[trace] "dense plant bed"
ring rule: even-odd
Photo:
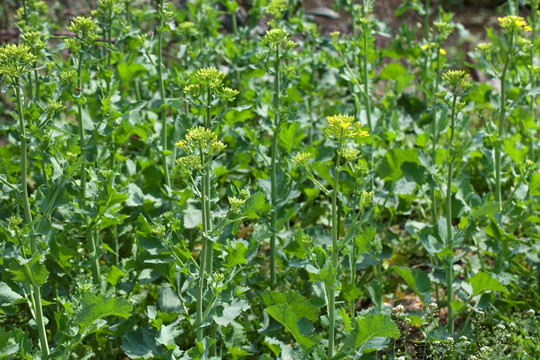
[[[180,4],[161,1],[100,0],[95,10],[65,20],[54,17],[44,2],[24,1],[13,20],[20,31],[17,41],[0,46],[0,70],[3,94],[0,140],[0,270],[0,359],[539,359],[540,189],[538,122],[540,63],[538,0],[511,1],[500,8],[497,21],[474,37],[448,13],[429,1],[404,1],[394,12],[401,27],[376,19],[372,1],[336,1],[335,8],[305,11],[300,0],[259,0],[240,7],[236,1],[195,0]],[[352,19],[347,33],[327,32],[316,24],[317,16],[335,18],[340,15]],[[411,18],[423,20],[411,26]]]

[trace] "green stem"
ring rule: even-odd
[[[111,67],[112,59],[110,48],[112,45],[111,32],[112,34],[112,7],[108,12],[108,16],[107,37],[107,43],[110,49],[106,49],[107,53],[107,69],[108,71],[112,71]],[[111,80],[110,76],[112,76],[111,74],[107,74],[106,82],[106,86],[107,96],[109,95],[111,86],[110,87]]]
[[[164,25],[163,4],[163,0],[160,0],[159,16],[160,16],[158,32],[158,53],[157,68],[159,83],[159,90],[161,101],[160,113],[162,129],[161,130],[161,142],[162,148],[161,157],[165,181],[165,185],[171,190],[171,184],[168,167],[167,156],[166,154],[167,150],[167,123],[166,108],[165,104],[166,100],[165,95],[165,91],[163,77],[162,51],[163,43],[163,29]]]
[[[86,197],[86,151],[85,134],[85,130],[83,121],[82,116],[82,106],[78,98],[77,100],[77,118],[79,129],[79,139],[81,155],[82,160],[81,165],[80,182],[81,190],[80,197],[82,203]],[[77,67],[77,86],[79,93],[79,97],[84,96],[82,89],[82,81],[81,77],[82,73],[83,58],[84,54],[82,49],[79,54],[78,62]]]
[[[37,101],[39,101],[40,95],[40,87],[39,76],[37,68],[35,68],[34,71],[34,76],[36,85],[35,98],[33,98]]]
[[[22,107],[22,98],[20,88],[20,79],[17,77],[15,88],[18,114],[19,118],[19,129],[21,141],[21,182],[23,197],[23,205],[25,216],[25,220],[27,224],[32,224],[32,216],[30,208],[27,185],[27,141],[26,136],[24,115]],[[35,295],[32,299],[34,310],[35,320],[37,325],[40,345],[42,352],[42,358],[46,360],[49,355],[49,348],[47,339],[41,300],[41,290],[39,285],[32,281],[32,287]],[[33,257],[37,252],[37,242],[36,238],[33,234],[30,238],[31,251]]]
[[[211,215],[211,173],[212,169],[210,160],[208,162],[205,173],[203,175],[203,186],[205,195],[203,199],[204,203],[205,203],[203,217],[203,230],[206,241],[206,272],[208,276],[212,276],[213,270],[213,243],[210,238],[212,230]],[[205,122],[205,127],[209,129],[211,128],[212,113],[211,98],[210,88],[207,92],[207,110]],[[210,346],[210,356],[216,357],[216,345],[215,343]],[[211,331],[211,335],[214,339],[217,332],[217,325],[214,324],[210,331]]]
[[[199,285],[197,295],[197,341],[200,342],[204,339],[204,332],[202,327],[203,315],[203,298],[204,292],[205,274],[209,241],[207,237],[207,224],[206,217],[208,212],[206,198],[208,197],[207,192],[206,181],[207,173],[202,173],[202,194],[201,198],[203,234],[202,239],[202,248],[200,257],[199,276]],[[203,151],[201,150],[200,158],[202,164],[205,164],[205,157]]]
[[[344,139],[340,138],[337,154],[335,170],[333,182],[332,201],[332,272],[336,275],[338,264],[338,256],[339,252],[338,241],[338,227],[337,204],[337,196],[339,183],[340,163],[341,159],[340,154]],[[328,295],[329,332],[328,347],[328,359],[332,359],[334,352],[335,322],[335,289],[333,285],[329,288]]]
[[[364,92],[364,96],[367,122],[368,126],[369,134],[373,134],[373,130],[371,116],[371,107],[368,77],[368,46],[369,34],[364,29],[363,33],[364,37],[363,46],[363,72]],[[374,167],[373,160],[373,149],[370,145],[369,158],[369,163],[372,171]],[[370,186],[367,190],[372,190],[374,187],[374,181],[375,177],[372,175]]]
[[[456,110],[457,94],[454,93],[452,106],[451,123],[450,145],[451,149],[451,159],[448,165],[448,173],[446,195],[446,223],[447,233],[445,247],[448,250],[453,251],[452,226],[452,191],[453,167],[455,156],[452,149],[455,133]],[[446,280],[447,290],[448,312],[448,331],[453,334],[454,328],[454,314],[453,309],[450,304],[453,298],[453,256],[449,256],[446,265]]]
[[[276,51],[276,58],[274,66],[275,75],[274,82],[274,109],[275,113],[274,130],[272,138],[271,161],[271,199],[272,203],[271,226],[270,253],[270,285],[273,290],[275,288],[276,280],[276,255],[277,225],[278,206],[277,171],[278,143],[278,132],[281,120],[280,117],[280,69],[279,48]]]
[[[496,200],[499,205],[499,210],[502,211],[501,175],[501,149],[504,136],[505,105],[506,101],[506,75],[511,55],[514,36],[511,32],[508,51],[503,70],[501,74],[500,80],[501,88],[500,105],[499,120],[499,131],[498,142],[494,149],[495,153],[495,187],[496,185],[495,196]]]
[[[203,176],[204,185],[202,185],[206,187],[206,197],[203,199],[206,203],[206,216],[204,217],[205,225],[205,233],[208,237],[212,230],[211,217],[211,164],[209,161],[208,166],[205,176]],[[209,246],[207,250],[206,270],[209,275],[211,275],[213,271],[213,245],[210,239],[209,242]],[[211,128],[211,118],[212,114],[211,97],[211,93],[208,89],[207,96],[207,112],[205,122],[205,127],[209,129]]]

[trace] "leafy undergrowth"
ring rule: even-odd
[[[372,1],[336,1],[336,9],[351,14],[350,32],[323,34],[313,16],[339,17],[330,8],[305,11],[300,1],[258,0],[241,6],[235,1],[190,0],[185,6],[159,1],[100,0],[95,11],[62,22],[44,2],[24,1],[13,20],[20,31],[19,41],[0,46],[0,71],[3,89],[0,161],[0,359],[538,359],[540,280],[538,122],[540,63],[538,0],[511,1],[500,8],[500,17],[479,36],[487,41],[475,44],[465,27],[431,2],[405,1],[395,10],[396,21],[413,16],[423,21],[416,26],[390,26],[374,17]],[[455,45],[465,43],[472,50],[465,54]],[[388,47],[375,46],[384,37]]]

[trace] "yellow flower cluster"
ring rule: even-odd
[[[369,133],[361,129],[358,122],[354,123],[354,116],[344,115],[338,114],[340,115],[329,116],[327,117],[328,127],[322,131],[329,137],[340,143],[348,139],[352,139],[358,137],[365,137],[369,136]]]
[[[513,34],[520,33],[524,31],[531,31],[532,29],[526,22],[523,17],[512,15],[504,17],[499,17],[498,20],[502,29],[504,33],[509,34]]]
[[[31,53],[31,49],[26,45],[22,44],[18,45],[12,44],[8,44],[0,48],[0,74],[3,74],[9,82],[15,82],[15,79],[28,72],[32,69],[32,65],[36,60],[36,56]]]
[[[225,74],[222,73],[214,67],[207,68],[202,68],[196,71],[192,76],[194,83],[185,87],[184,92],[196,98],[202,95],[206,95],[209,91],[213,95],[218,96],[227,101],[233,101],[239,92],[228,87],[224,86],[224,82]]]
[[[175,145],[180,147],[185,151],[187,155],[176,160],[178,164],[179,164],[189,172],[202,169],[206,164],[203,164],[201,159],[203,158],[207,161],[221,152],[226,148],[225,144],[217,139],[217,135],[209,129],[201,126],[189,129],[184,140],[179,141]]]
[[[285,51],[287,51],[295,47],[296,43],[289,38],[289,34],[286,30],[279,28],[268,30],[261,40],[262,43],[269,48],[274,51],[283,47]]]

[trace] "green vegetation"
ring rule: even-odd
[[[539,136],[540,52],[538,0],[508,1],[473,42],[462,24],[432,1],[404,1],[395,11],[396,21],[414,15],[419,24],[387,24],[377,17],[373,0],[335,1],[335,11],[351,16],[349,33],[322,30],[299,0],[256,0],[246,9],[235,0],[191,0],[183,7],[167,1],[100,0],[93,11],[57,21],[44,2],[23,0],[14,20],[20,34],[17,41],[0,46],[0,80],[2,87],[0,142],[0,359],[540,359],[540,207]],[[330,9],[317,9],[319,15],[338,16]],[[468,53],[454,44],[467,43]]]

